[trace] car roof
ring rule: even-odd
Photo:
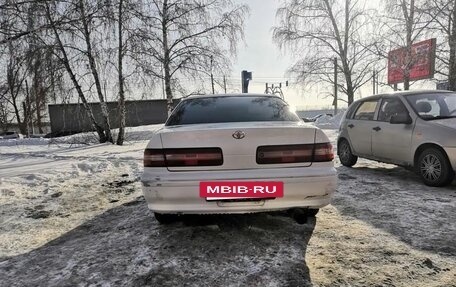
[[[439,93],[443,94],[454,93],[454,91],[438,90],[413,90],[411,91],[400,91],[388,93],[379,94],[367,97],[362,98],[354,102],[374,100],[376,100],[380,98],[390,98],[400,96],[414,95],[429,94],[439,94]]]
[[[281,99],[277,95],[271,94],[250,93],[232,93],[230,94],[215,94],[197,95],[193,95],[186,97],[182,98],[182,100],[192,99],[199,98],[204,98],[223,97],[237,97],[241,96],[246,97],[272,97]]]

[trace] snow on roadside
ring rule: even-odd
[[[46,169],[41,171],[30,171],[30,173],[0,179],[0,257],[9,256],[35,249],[48,241],[58,237],[93,217],[105,211],[141,196],[141,190],[139,182],[142,169],[141,155],[142,149],[132,152],[132,157],[115,157],[119,155],[106,157],[76,158],[66,161],[67,164],[62,166],[46,164]]]
[[[315,121],[314,125],[322,129],[338,129],[343,118],[345,114],[345,111],[341,111],[334,116],[330,116],[326,115],[319,118]]]
[[[142,153],[152,133],[163,125],[153,125],[126,129],[126,145],[119,146],[108,143],[98,144],[93,133],[85,133],[53,139],[37,138],[5,140],[0,140],[0,257],[9,256],[36,248],[106,210],[132,200],[141,195],[139,180],[142,169]]]
[[[86,132],[84,133],[80,133],[73,135],[61,137],[53,138],[30,138],[14,139],[0,140],[0,147],[24,145],[28,146],[53,145],[83,145],[94,144],[98,143],[98,139],[95,132]],[[133,127],[126,128],[125,141],[130,142],[145,140],[149,139],[155,131],[163,126],[163,124],[158,124],[152,125]],[[114,129],[112,134],[116,135],[118,133],[118,129]],[[1,148],[0,152],[2,152]]]

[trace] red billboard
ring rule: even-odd
[[[432,78],[434,75],[435,62],[436,38],[431,39],[416,43],[412,45],[411,59],[407,59],[406,47],[400,48],[389,52],[388,57],[388,84],[396,84],[404,81],[404,71],[408,62],[410,67],[410,80],[418,80]]]

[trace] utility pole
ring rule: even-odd
[[[224,89],[225,95],[227,93],[227,89],[226,80],[225,74],[223,77]]]
[[[336,115],[338,110],[338,93],[337,82],[338,76],[337,63],[337,59],[335,56],[334,61],[334,99],[333,103],[334,107],[334,115]]]
[[[376,93],[376,72],[377,71],[373,70],[372,83],[373,91],[373,95],[377,94]]]

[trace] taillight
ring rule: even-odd
[[[144,161],[144,167],[165,167],[165,157],[162,149],[145,149],[143,163]]]
[[[334,155],[333,148],[331,144],[332,143],[320,143],[315,145],[313,162],[324,162],[331,161],[334,159]]]
[[[313,145],[305,145],[292,145],[270,146],[264,146],[258,147],[257,152],[257,164],[270,164],[287,163],[306,162],[310,162],[312,158]]]
[[[309,144],[291,145],[269,146],[264,146],[258,147],[256,159],[258,164],[271,164],[309,162],[317,162],[332,161],[334,157],[332,147],[330,143],[323,143],[321,144]]]
[[[144,153],[144,167],[168,167],[191,166],[217,166],[223,164],[223,158],[221,148],[194,148],[190,149],[146,149]]]

